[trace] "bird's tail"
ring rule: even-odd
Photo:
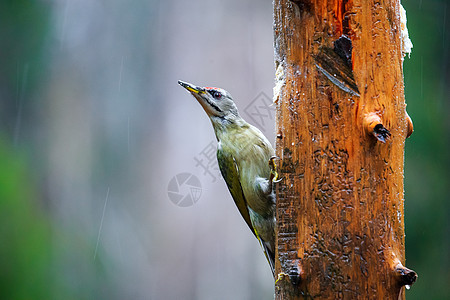
[[[275,279],[275,253],[269,248],[269,244],[260,238],[256,231],[255,231],[257,238],[262,248],[263,248],[264,254],[271,268],[272,273]]]
[[[270,250],[266,244],[267,243],[262,242],[264,253],[269,264],[271,268],[273,276],[275,277],[275,254]]]

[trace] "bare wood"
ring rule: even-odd
[[[276,299],[300,299],[309,298],[332,299],[400,299],[404,297],[404,285],[413,283],[418,276],[415,272],[403,267],[405,258],[403,196],[404,139],[412,133],[412,123],[406,113],[403,88],[402,57],[400,39],[399,0],[327,0],[274,0],[274,30],[277,79],[274,98],[277,105],[277,154],[280,159],[281,182],[277,186],[277,208]]]

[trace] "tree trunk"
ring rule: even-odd
[[[274,26],[276,73],[275,101],[277,106],[277,154],[280,159],[280,174],[283,179],[277,186],[277,208],[276,299],[302,299],[306,298],[335,299],[404,299],[404,285],[411,285],[417,277],[415,272],[404,267],[405,254],[403,194],[404,141],[412,131],[412,124],[405,110],[402,67],[403,60],[399,0],[306,0],[300,1],[274,0]]]

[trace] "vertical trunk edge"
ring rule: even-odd
[[[276,79],[273,98],[277,108],[277,129],[276,152],[280,160],[280,174],[283,179],[277,186],[277,233],[275,299],[334,299],[338,298],[385,299],[404,299],[404,286],[410,286],[417,278],[417,273],[405,267],[403,164],[404,160],[404,139],[412,133],[412,123],[405,110],[402,64],[402,48],[400,34],[400,0],[296,0],[274,0],[274,36]]]

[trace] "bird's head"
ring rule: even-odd
[[[222,89],[213,87],[199,87],[183,81],[178,81],[179,84],[190,92],[197,100],[203,108],[210,118],[217,117],[219,118],[232,119],[239,117],[238,111],[236,106],[233,101],[231,95],[226,91]]]

